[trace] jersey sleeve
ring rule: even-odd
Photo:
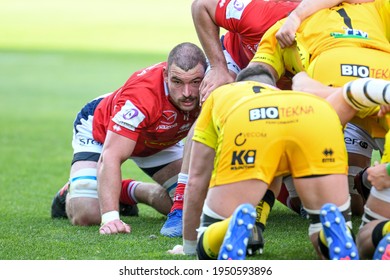
[[[126,88],[121,95],[121,97],[116,101],[110,124],[109,125],[108,129],[127,138],[137,141],[139,134],[143,131],[149,128],[152,123],[161,115],[161,111],[158,99],[153,93],[153,89],[148,87],[148,84],[141,81],[136,85],[132,85]]]
[[[281,20],[274,24],[264,35],[259,44],[256,52],[254,56],[250,62],[260,62],[265,63],[271,66],[275,69],[278,74],[279,78],[284,74],[285,70],[282,53],[282,50],[276,38],[276,34],[279,29],[284,21],[285,20]]]
[[[117,111],[111,120],[108,129],[118,134],[136,141],[138,138],[139,133],[138,130],[141,129],[142,125],[145,125],[146,119],[145,115],[142,112],[134,103],[129,100],[128,99],[118,112]]]
[[[216,147],[217,139],[217,133],[214,127],[213,118],[213,108],[214,104],[213,93],[207,99],[203,105],[202,110],[196,122],[194,133],[193,140],[201,143],[210,147],[214,149]]]

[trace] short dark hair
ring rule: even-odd
[[[174,64],[184,71],[187,71],[196,67],[199,63],[204,66],[205,71],[206,70],[207,64],[206,58],[204,52],[196,45],[192,43],[188,42],[184,42],[174,47],[170,52],[168,58],[167,65],[168,63],[168,70],[172,64]]]
[[[274,77],[271,73],[264,65],[260,64],[254,64],[250,66],[245,68],[239,72],[236,78],[236,81],[255,81],[265,83],[273,86],[277,85]]]

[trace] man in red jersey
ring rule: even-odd
[[[192,7],[192,15],[197,34],[208,59],[209,65],[209,69],[201,85],[201,95],[205,100],[212,90],[221,85],[228,83],[233,82],[238,72],[242,69],[246,67],[256,52],[257,46],[265,32],[277,21],[288,16],[298,5],[301,0],[285,1],[243,0],[194,0]],[[220,38],[220,30],[224,28],[227,32]]]
[[[200,110],[199,103],[199,86],[204,76],[207,64],[203,51],[193,43],[183,43],[176,46],[169,54],[167,62],[162,62],[136,72],[128,79],[124,85],[114,92],[97,98],[90,102],[79,112],[74,123],[73,146],[74,152],[69,181],[57,194],[52,203],[52,217],[68,217],[73,225],[92,225],[101,224],[100,234],[129,233],[131,227],[120,220],[119,209],[120,203],[126,205],[135,205],[139,202],[149,205],[161,213],[168,214],[170,209],[183,154],[183,146],[180,141],[186,137]],[[157,183],[144,183],[133,180],[122,180],[121,166],[127,159],[131,159],[148,175]]]

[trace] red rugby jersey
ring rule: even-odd
[[[200,111],[184,112],[178,109],[169,101],[167,85],[164,81],[163,72],[166,66],[166,61],[140,70],[134,73],[126,82],[123,86],[103,99],[95,110],[93,122],[93,138],[103,144],[108,130],[109,130],[138,142],[132,155],[142,157],[149,156],[169,147],[174,145],[187,136],[188,132]]]
[[[217,6],[215,14],[215,18],[217,25],[227,30],[223,42],[226,49],[241,69],[245,68],[253,57],[260,41],[265,32],[275,23],[279,20],[288,16],[291,11],[295,9],[299,2],[281,1],[247,0],[220,0]]]

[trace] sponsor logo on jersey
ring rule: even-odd
[[[335,158],[333,157],[333,153],[334,153],[332,149],[324,149],[324,151],[322,152],[325,157],[325,158],[322,159],[322,162],[335,162]]]
[[[390,78],[390,68],[384,69],[379,68],[377,69],[371,67],[371,77],[381,79],[389,80]]]
[[[241,150],[239,151],[233,151],[231,163],[231,170],[235,170],[253,168],[255,163],[256,157],[256,150]]]
[[[267,119],[279,119],[279,111],[278,107],[265,107],[261,108],[256,108],[249,110],[249,117],[250,121],[253,121]]]
[[[247,138],[254,138],[267,137],[267,133],[256,131],[252,132],[250,132],[240,133],[236,135],[234,142],[236,146],[241,146],[245,144],[247,140]]]
[[[175,140],[167,141],[161,141],[161,142],[157,140],[147,140],[144,142],[145,146],[153,148],[158,148],[158,149],[162,147],[167,147],[172,146],[179,142],[181,140],[179,139],[173,139]]]
[[[78,137],[78,139],[79,145],[83,146],[92,145],[102,146],[102,143],[99,142],[91,138]]]
[[[126,128],[134,131],[145,118],[144,114],[129,100],[126,101],[126,102],[119,112],[115,114],[115,115],[112,120],[118,125],[122,126]],[[116,130],[115,126],[114,129]]]
[[[160,123],[156,129],[156,130],[160,129],[164,130],[168,130],[178,126],[178,123],[176,123],[177,116],[177,112],[171,110],[167,110],[162,112],[162,116],[160,122]]]
[[[241,146],[245,144],[247,139],[244,137],[242,133],[240,133],[236,136],[234,141],[236,146]]]
[[[173,124],[176,121],[177,117],[177,112],[171,110],[167,110],[162,112],[162,119],[161,123],[169,125]]]
[[[226,9],[226,19],[230,19],[233,18],[239,20],[241,19],[243,12],[248,4],[253,0],[236,0],[234,1],[230,1]]]
[[[219,7],[221,8],[226,4],[226,0],[221,0],[219,3]]]
[[[170,125],[160,124],[157,129],[168,130],[173,128],[177,126],[178,124],[176,123],[172,125]]]
[[[336,32],[332,32],[330,35],[335,38],[351,38],[364,39],[368,39],[368,33],[361,30],[358,30],[349,28],[345,28],[345,32],[344,33]]]
[[[341,76],[347,76],[356,77],[365,78],[370,76],[370,69],[368,66],[362,65],[346,64],[342,64],[340,65],[341,69]]]
[[[139,112],[139,111],[135,109],[131,109],[131,110],[124,113],[123,115],[123,119],[128,120],[129,120],[138,116]]]
[[[286,107],[268,107],[256,108],[249,110],[249,120],[251,121],[276,119],[285,118],[291,118],[314,113],[314,108],[311,106],[290,106]],[[297,121],[292,121],[295,122]]]
[[[367,149],[368,147],[368,143],[359,139],[349,137],[345,137],[344,140],[346,145],[355,145],[353,146],[357,145],[364,149]]]
[[[114,131],[119,131],[117,132],[121,131],[121,127],[118,125],[114,125],[113,128]]]

